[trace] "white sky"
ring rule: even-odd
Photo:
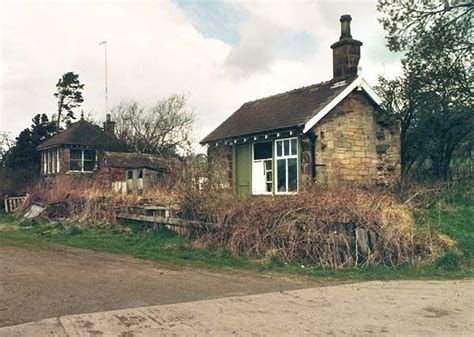
[[[339,38],[340,30],[339,16],[345,14],[352,14],[352,37],[363,42],[361,62],[364,77],[373,85],[378,75],[393,77],[400,71],[399,56],[390,53],[385,46],[384,32],[377,20],[376,1],[251,1],[227,3],[177,0],[173,1],[29,1],[3,1],[0,10],[1,57],[0,100],[0,131],[9,131],[15,138],[22,129],[31,125],[31,118],[38,113],[46,113],[50,116],[55,112],[56,104],[53,95],[58,78],[67,71],[74,71],[85,85],[83,110],[99,121],[104,121],[104,48],[98,44],[106,39],[108,46],[109,109],[124,100],[133,99],[145,105],[174,93],[186,93],[197,117],[196,140],[201,139],[246,101],[330,79],[332,75],[332,51],[329,46]]]

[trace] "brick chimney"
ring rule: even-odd
[[[115,135],[115,122],[111,120],[111,114],[107,113],[106,117],[106,121],[104,123],[104,131],[112,135]]]
[[[339,41],[330,46],[333,50],[333,78],[336,80],[341,80],[357,75],[357,69],[360,57],[360,46],[362,46],[362,42],[352,39],[350,28],[350,23],[352,19],[350,15],[342,15],[340,19],[341,25],[341,35]]]

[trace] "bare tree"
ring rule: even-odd
[[[113,118],[116,122],[116,136],[127,145],[130,150],[143,153],[154,153],[167,157],[185,153],[191,150],[192,144],[192,131],[195,119],[194,114],[187,106],[185,95],[173,95],[165,99],[160,100],[151,107],[144,107],[134,101],[123,102],[118,106],[112,110]]]

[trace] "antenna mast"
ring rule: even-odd
[[[105,67],[105,108],[106,116],[108,113],[108,92],[107,73],[107,41],[103,41],[98,45],[104,45]]]

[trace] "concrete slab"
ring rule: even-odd
[[[305,289],[264,294],[121,310],[65,316],[0,329],[0,336],[75,336],[114,336],[205,335],[359,335],[387,336],[400,335],[459,336],[472,336],[474,329],[474,279],[461,281],[408,281],[372,282]]]

